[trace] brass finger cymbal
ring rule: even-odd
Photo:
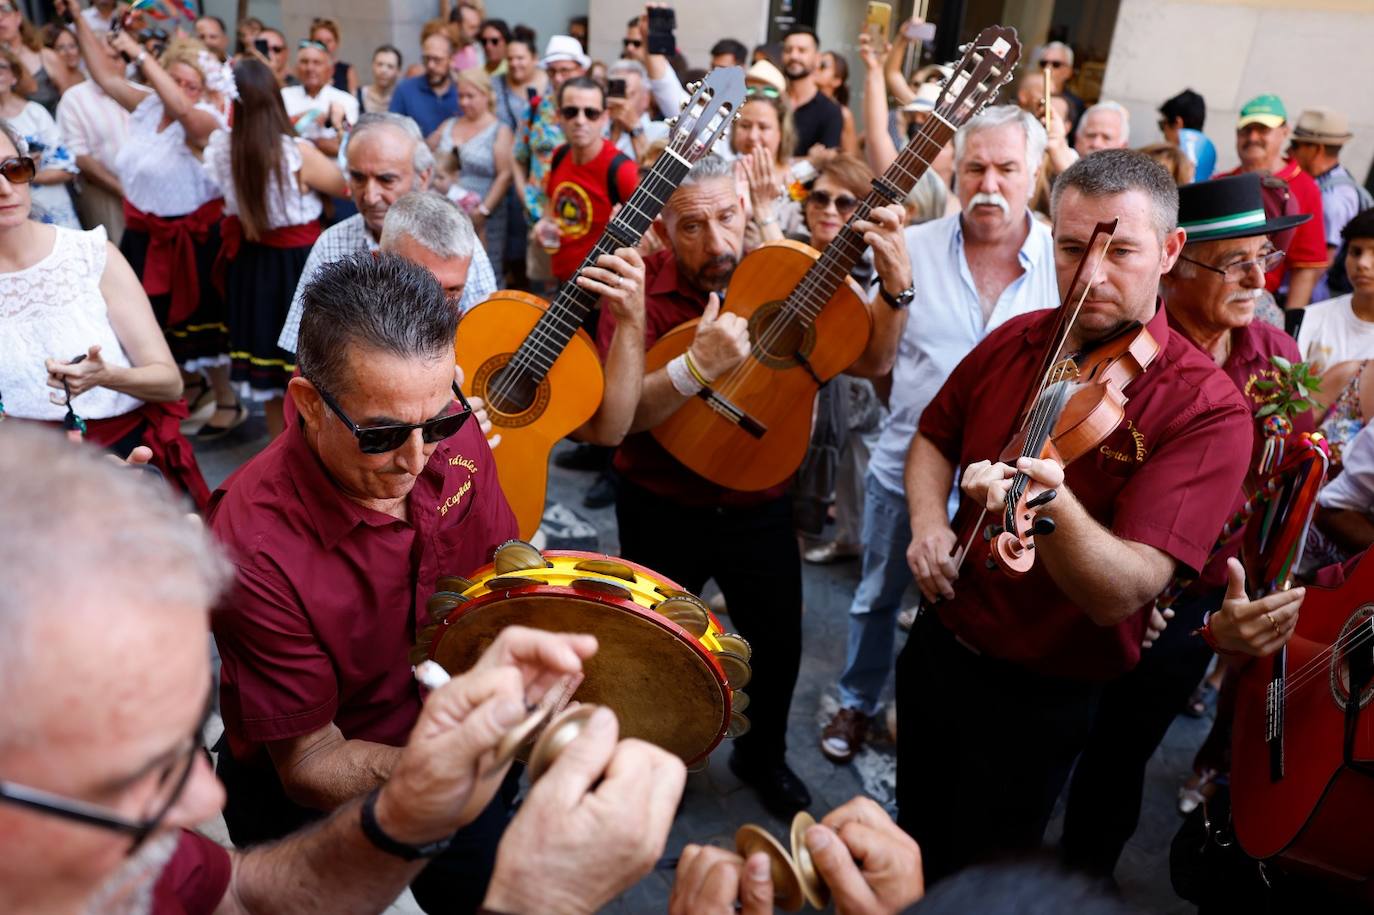
[[[709,629],[709,614],[704,605],[694,599],[678,596],[668,598],[654,606],[654,611],[676,624],[699,640]]]
[[[731,690],[738,690],[747,685],[751,678],[751,670],[748,660],[744,657],[732,651],[726,650],[721,650],[712,653],[723,671]]]
[[[751,724],[748,718],[738,710],[732,710],[725,735],[727,739],[736,739],[743,736],[748,733],[751,728]]]
[[[795,912],[802,908],[804,897],[800,876],[792,858],[783,846],[768,832],[755,824],[747,824],[740,827],[735,836],[737,853],[746,859],[756,852],[763,852],[768,856],[776,906],[784,911]]]
[[[748,694],[740,691],[733,691],[731,698],[731,707],[733,712],[743,713],[749,706],[750,702],[750,698]]]
[[[793,819],[790,832],[792,859],[799,878],[802,892],[810,906],[818,910],[824,909],[830,900],[830,892],[816,868],[811,853],[805,842],[805,835],[808,829],[816,823],[813,817],[805,811],[799,811]]]
[[[539,550],[527,542],[513,538],[497,547],[493,559],[494,569],[497,574],[503,574],[539,568],[547,568],[548,564]]]
[[[427,602],[427,609],[433,622],[441,622],[457,607],[468,600],[462,593],[449,591],[439,591],[432,595]]]
[[[633,596],[630,590],[620,583],[603,578],[578,578],[570,582],[570,586],[576,589],[602,594],[624,600],[631,600]]]
[[[591,717],[600,706],[592,705],[580,705],[565,711],[551,722],[547,726],[536,742],[530,757],[529,768],[531,782],[537,781],[549,768],[563,751],[582,731]]]
[[[497,747],[492,771],[501,771],[506,765],[515,760],[521,747],[528,743],[539,730],[547,724],[557,709],[557,705],[553,703],[542,703],[505,735]]]
[[[575,570],[618,578],[633,583],[637,580],[635,573],[629,566],[622,562],[607,558],[582,560],[574,565]]]
[[[741,635],[734,633],[723,633],[715,637],[722,650],[733,652],[747,661],[751,660],[752,650],[748,641]]]
[[[470,580],[461,576],[452,575],[440,577],[436,582],[435,587],[436,591],[447,591],[461,594],[471,588],[474,583]]]

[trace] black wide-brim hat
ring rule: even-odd
[[[1243,174],[1194,183],[1179,187],[1179,226],[1186,230],[1188,243],[1266,235],[1292,228],[1311,220],[1311,214],[1299,214],[1266,218],[1260,176],[1256,172]]]

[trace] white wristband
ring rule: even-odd
[[[702,387],[692,374],[686,363],[686,355],[682,354],[671,360],[666,366],[667,374],[675,389],[679,394],[689,397],[694,396],[699,393]]]

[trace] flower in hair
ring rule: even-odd
[[[204,74],[205,84],[208,89],[231,100],[238,100],[239,96],[231,65],[228,61],[222,62],[209,51],[201,50],[198,58],[201,70]]]

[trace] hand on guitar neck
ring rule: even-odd
[[[1306,591],[1301,587],[1283,591],[1277,591],[1257,600],[1250,600],[1245,587],[1245,573],[1241,562],[1234,557],[1227,560],[1228,583],[1226,596],[1220,609],[1209,616],[1205,624],[1220,651],[1269,658],[1290,640],[1298,622],[1299,613]]]

